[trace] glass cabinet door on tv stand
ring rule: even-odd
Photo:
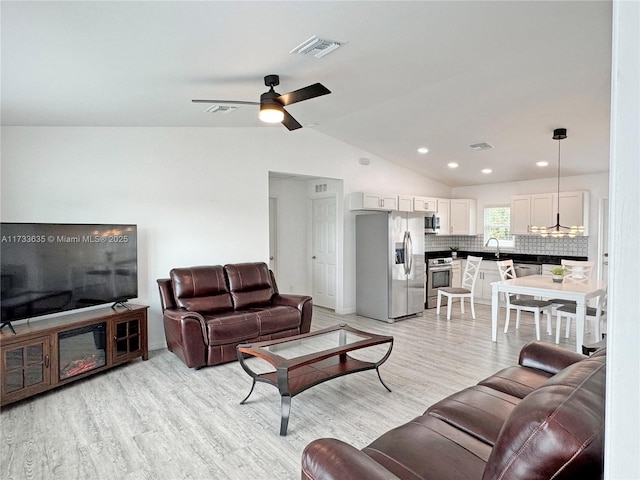
[[[114,364],[125,362],[129,360],[143,355],[143,346],[147,342],[142,340],[146,338],[146,333],[141,330],[147,326],[142,324],[139,317],[132,317],[113,322],[114,335],[113,336],[113,347],[112,351]]]
[[[0,331],[1,389],[0,405],[5,405],[106,370],[114,366],[140,357],[144,360],[148,360],[147,329],[147,306],[129,305],[129,308],[104,308],[42,320],[35,320],[25,324],[15,325],[16,335],[8,330]]]
[[[26,397],[50,389],[50,372],[49,337],[44,335],[2,350],[2,398],[9,397]]]

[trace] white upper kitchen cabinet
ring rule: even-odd
[[[450,210],[450,229],[452,235],[476,235],[476,199],[451,199]]]
[[[560,213],[560,218],[561,224],[568,227],[577,226],[585,226],[584,236],[588,236],[589,210],[589,193],[585,191],[575,191],[573,192],[560,192],[558,203],[558,210]]]
[[[575,191],[573,192],[560,192],[559,199],[557,193],[548,193],[528,195],[520,195],[511,197],[511,234],[532,234],[531,227],[547,227],[555,225],[557,212],[560,212],[560,223],[564,226],[585,226],[584,235],[587,235],[589,213],[588,192],[584,191]]]
[[[376,210],[391,211],[398,210],[398,196],[394,195],[360,192],[352,192],[350,195],[350,210]]]
[[[440,220],[440,227],[439,234],[444,235],[476,235],[476,199],[437,199],[438,208],[437,213]]]
[[[429,212],[433,213],[437,212],[438,207],[437,202],[439,201],[435,198],[427,197],[413,196],[413,211],[420,212]]]
[[[414,197],[406,195],[398,195],[398,211],[407,212],[414,212]]]
[[[527,234],[531,233],[531,227],[535,226],[542,227],[547,227],[555,224],[554,205],[554,195],[550,193],[545,194],[521,195],[511,197],[511,224],[510,226],[511,234]]]
[[[450,207],[451,201],[448,199],[437,199],[437,214],[439,218],[440,224],[440,228],[438,233],[441,235],[450,235]]]

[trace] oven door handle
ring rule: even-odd
[[[452,270],[452,267],[448,266],[446,267],[428,267],[428,271],[431,272],[449,271]]]

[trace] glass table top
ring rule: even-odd
[[[262,346],[261,349],[266,350],[273,354],[286,359],[290,359],[320,352],[338,347],[350,345],[371,338],[363,333],[360,334],[341,329],[336,330],[323,333],[285,342]]]

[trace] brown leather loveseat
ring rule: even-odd
[[[355,479],[380,480],[402,479],[411,480],[570,480],[602,479],[603,473],[606,350],[602,349],[588,358],[546,343],[532,342],[521,349],[519,365],[504,369],[474,386],[454,394],[429,407],[423,415],[384,434],[362,450],[335,439],[318,439],[306,446],[302,459],[302,479],[344,480]]]
[[[312,299],[308,296],[279,294],[273,274],[265,263],[242,263],[222,266],[200,266],[171,269],[170,278],[157,280],[160,293],[165,333],[168,349],[178,356],[187,366],[197,368],[237,360],[236,346],[240,344],[280,338],[309,332],[312,314]]]

